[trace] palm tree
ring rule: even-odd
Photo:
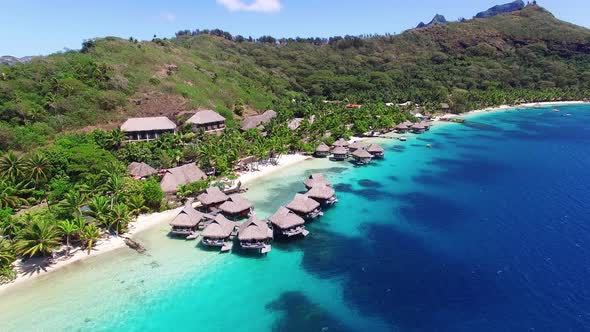
[[[65,195],[65,199],[61,202],[62,207],[66,212],[67,215],[71,216],[78,217],[82,216],[82,208],[86,200],[86,196],[78,191],[70,191]]]
[[[0,266],[3,266],[11,264],[15,259],[14,251],[10,242],[7,238],[0,237]]]
[[[145,200],[142,194],[134,194],[127,198],[127,204],[132,215],[138,215],[141,213],[145,210]]]
[[[119,149],[122,145],[126,138],[126,134],[122,131],[120,129],[116,129],[109,132],[109,133],[107,137],[107,143],[110,149]]]
[[[5,208],[16,208],[28,204],[27,200],[19,196],[22,192],[28,191],[22,187],[24,186],[22,183],[14,184],[6,180],[0,179],[0,209]]]
[[[109,223],[109,228],[114,230],[117,236],[123,231],[125,230],[128,224],[132,218],[132,214],[128,208],[125,204],[116,204],[113,208],[111,212],[111,217]]]
[[[22,156],[16,156],[13,152],[9,152],[3,156],[0,160],[0,175],[7,177],[10,180],[15,181],[23,175],[24,163]]]
[[[96,242],[100,237],[100,230],[94,224],[90,224],[86,226],[85,226],[81,232],[80,235],[81,239],[85,242],[86,245],[88,250],[88,254],[90,254],[92,248]]]
[[[88,206],[90,211],[89,210],[88,215],[94,218],[100,225],[105,225],[106,227],[108,217],[110,210],[110,202],[108,198],[104,196],[94,196],[89,202]]]
[[[106,185],[106,190],[109,195],[111,199],[111,210],[114,205],[117,200],[118,202],[119,195],[123,192],[124,188],[123,178],[120,175],[116,174],[112,174],[108,179]]]
[[[68,254],[69,256],[70,248],[71,248],[70,244],[70,240],[71,236],[75,235],[80,230],[79,227],[79,221],[78,223],[75,219],[73,220],[64,220],[60,222],[59,221],[58,227],[62,234],[66,236],[67,255]]]
[[[43,155],[38,153],[33,155],[27,159],[24,163],[26,169],[30,178],[34,181],[36,187],[40,182],[44,182],[47,178],[48,170],[50,165],[48,159]]]
[[[24,224],[20,219],[16,218],[11,217],[13,216],[9,216],[3,220],[0,224],[0,229],[2,229],[3,236],[12,239],[14,239],[22,229],[24,226]]]
[[[60,245],[60,239],[58,231],[54,225],[50,222],[42,219],[36,219],[27,227],[21,231],[14,246],[18,254],[22,256],[28,255],[30,257],[40,254],[45,256]]]

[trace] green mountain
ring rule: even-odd
[[[434,109],[442,102],[450,103],[455,111],[463,111],[473,107],[525,100],[571,99],[587,96],[590,88],[590,30],[561,21],[539,6],[529,5],[521,10],[496,16],[410,30],[398,35],[274,40],[271,36],[252,41],[217,30],[194,33],[181,32],[174,38],[141,42],[110,37],[85,42],[82,49],[33,59],[26,64],[0,65],[0,149],[28,149],[43,144],[57,132],[96,126],[113,129],[127,116],[164,114],[173,118],[181,112],[195,108],[214,108],[229,118],[270,108],[276,99],[313,97],[361,102],[401,102],[412,100]]]

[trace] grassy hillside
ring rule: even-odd
[[[590,88],[590,30],[560,21],[540,7],[531,5],[515,13],[411,30],[395,36],[333,38],[328,42],[313,43],[282,39],[279,43],[251,42],[208,35],[182,36],[168,40],[155,39],[146,43],[109,37],[84,43],[84,49],[35,59],[27,64],[0,67],[0,149],[27,150],[43,144],[57,132],[97,125],[104,128],[113,128],[127,116],[164,114],[173,117],[180,112],[200,107],[213,108],[228,117],[245,112],[253,112],[271,107],[277,98],[305,96],[361,102],[402,102],[410,100],[435,108],[441,102],[448,102],[457,112],[484,105],[527,100],[541,100],[559,98],[581,98]]]

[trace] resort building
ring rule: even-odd
[[[368,152],[375,158],[383,158],[384,156],[384,149],[380,146],[376,144],[372,144],[365,150]]]
[[[320,203],[311,198],[306,195],[300,194],[298,193],[290,203],[286,205],[286,208],[292,211],[301,217],[307,220],[311,220],[323,215],[323,214],[320,210]]]
[[[332,159],[339,161],[342,161],[347,159],[348,157],[348,151],[345,147],[337,146],[339,147],[335,147],[332,151]]]
[[[212,110],[202,110],[196,112],[192,117],[188,119],[186,123],[192,125],[192,131],[195,132],[203,131],[207,133],[215,133],[223,131],[225,128],[225,118],[218,113]]]
[[[352,153],[352,155],[354,159],[357,164],[362,165],[368,164],[371,160],[372,159],[372,155],[370,153],[363,149],[359,149]]]
[[[307,189],[309,189],[313,187],[318,185],[323,186],[331,186],[331,184],[327,178],[321,173],[313,173],[315,174],[311,174],[308,178],[304,180],[304,184]]]
[[[234,194],[228,197],[230,198],[224,202],[219,206],[219,210],[226,216],[230,219],[236,220],[245,217],[249,217],[252,212],[253,204],[249,200],[245,199],[242,195],[238,194]]]
[[[137,179],[145,179],[150,177],[158,173],[158,171],[149,165],[145,163],[141,162],[142,163],[136,162],[132,162],[128,167],[128,174]]]
[[[223,248],[228,248],[227,250],[231,249],[231,242],[228,243],[237,225],[233,222],[224,217],[223,215],[219,214],[205,227],[201,234],[201,243],[207,246],[222,247],[222,251],[227,251]]]
[[[238,238],[241,248],[248,249],[257,249],[261,250],[261,253],[265,253],[269,252],[271,248],[269,244],[273,237],[273,230],[269,227],[267,222],[259,220],[254,214],[247,221],[240,225],[238,232]]]
[[[304,224],[305,220],[293,212],[288,209],[284,207],[280,207],[277,212],[270,217],[268,219],[273,226],[274,233],[278,236],[291,237],[299,235],[307,236],[310,233],[305,228]]]
[[[330,147],[324,143],[322,141],[318,146],[315,151],[315,156],[317,157],[324,158],[329,156],[330,152]]]
[[[353,152],[359,149],[362,149],[367,147],[359,141],[356,141],[349,145],[348,148],[349,152]]]
[[[228,200],[229,196],[222,192],[220,188],[215,186],[207,189],[204,192],[197,196],[197,200],[201,203],[205,210],[210,211],[216,211],[220,205]]]
[[[426,129],[425,125],[421,122],[413,124],[411,128],[412,132],[417,133],[422,133],[427,130]]]
[[[163,191],[168,194],[171,193],[176,193],[180,186],[185,185],[206,179],[207,175],[201,170],[197,167],[195,163],[192,163],[174,168],[168,169],[165,172],[160,184]]]
[[[327,205],[332,205],[339,201],[338,200],[335,195],[335,191],[332,187],[325,185],[314,185],[306,194],[307,196],[321,203]]]
[[[170,222],[171,230],[171,234],[176,235],[184,236],[188,236],[194,234],[197,230],[199,223],[204,219],[204,215],[192,207],[191,203],[188,203],[174,219]]]
[[[127,142],[152,141],[165,134],[175,134],[177,125],[166,117],[146,117],[144,118],[131,118],[125,121],[120,128],[127,136]]]
[[[332,144],[332,147],[342,147],[347,148],[349,145],[348,141],[347,141],[342,138],[340,138]]]
[[[263,126],[268,123],[277,116],[276,112],[272,110],[268,110],[262,114],[254,116],[247,117],[242,121],[242,125],[241,129],[244,131],[251,129],[256,128],[262,129]]]
[[[400,123],[394,127],[394,130],[399,133],[405,133],[411,128],[405,123]]]

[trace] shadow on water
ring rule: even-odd
[[[344,331],[342,332],[352,331],[346,327],[319,306],[313,303],[300,292],[284,292],[275,300],[266,305],[267,310],[274,312],[282,312],[281,318],[276,321],[273,326],[273,331],[327,331]]]
[[[494,160],[487,160],[478,155],[474,155],[462,154],[461,159],[435,158],[428,163],[438,167],[443,170],[438,173],[437,177],[452,179],[454,183],[487,182],[494,181],[494,179],[511,169],[510,165],[506,163],[501,163]]]
[[[361,187],[370,188],[374,187],[375,188],[379,188],[384,186],[380,183],[369,179],[362,179],[358,181],[358,183]]]
[[[399,177],[392,175],[386,177],[388,178],[388,179],[393,182],[399,182]]]
[[[453,228],[464,223],[467,220],[473,219],[472,213],[470,213],[467,207],[459,205],[453,201],[441,196],[433,195],[422,192],[413,192],[409,193],[395,195],[395,199],[401,203],[399,210],[400,214],[410,223],[439,231],[448,231]]]
[[[368,200],[380,200],[390,198],[392,194],[385,191],[380,190],[372,188],[354,189],[351,184],[340,183],[333,186],[334,190],[337,192],[348,193],[353,194]]]
[[[401,152],[405,151],[406,149],[407,148],[403,145],[393,145],[386,148],[386,151]]]
[[[469,128],[487,131],[501,132],[504,130],[500,127],[489,124],[479,122],[475,121],[467,121],[462,124],[462,125]]]

